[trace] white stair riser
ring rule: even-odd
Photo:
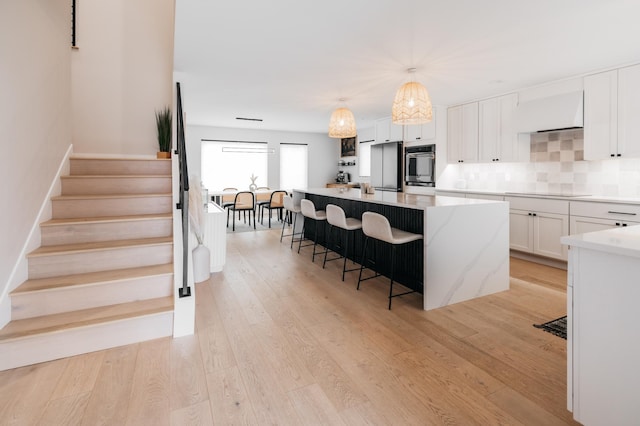
[[[72,158],[70,161],[70,174],[73,175],[171,175],[172,166],[171,165],[171,160],[123,160],[93,159]]]
[[[104,306],[170,296],[173,294],[173,273],[164,275],[143,277],[78,286],[74,286],[15,294],[11,295],[12,313],[12,320],[16,320],[40,316]]]
[[[61,218],[71,218],[94,217],[147,214],[170,213],[172,210],[172,197],[169,195],[163,196],[132,198],[125,198],[75,199],[64,199],[52,200],[52,214],[54,219]]]
[[[113,241],[121,239],[137,239],[142,238],[165,237],[172,235],[172,218],[156,218],[145,220],[138,220],[107,222],[94,222],[41,226],[41,246],[108,241]]]
[[[173,248],[171,243],[150,246],[138,246],[71,253],[67,254],[45,255],[29,257],[28,262],[29,278],[34,279],[101,271],[171,263],[173,259]]]
[[[171,177],[153,177],[75,177],[71,178],[65,177],[61,179],[63,195],[74,195],[93,194],[97,195],[114,194],[148,194],[171,193]]]
[[[0,343],[0,371],[81,354],[169,336],[173,334],[173,311],[119,320],[95,325],[48,333],[7,341]]]

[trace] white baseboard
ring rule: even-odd
[[[0,297],[0,328],[4,327],[11,319],[11,306],[9,297],[9,293],[25,281],[28,277],[28,265],[26,255],[40,246],[41,238],[39,224],[51,218],[51,198],[61,194],[61,176],[69,173],[70,170],[69,159],[73,153],[73,144],[70,144],[66,152],[59,165],[57,172],[52,181],[48,191],[43,200],[39,211],[33,224],[23,247]]]

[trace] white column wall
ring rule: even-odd
[[[0,158],[0,193],[3,204],[0,228],[0,327],[9,321],[10,313],[8,293],[14,283],[26,279],[26,269],[17,266],[29,235],[71,141],[70,36],[70,2],[63,0],[22,0],[0,2],[0,57],[2,61],[0,68],[0,131],[2,135],[2,154]]]
[[[326,183],[334,182],[337,171],[337,165],[339,157],[339,140],[329,138],[326,134],[247,129],[226,128],[192,125],[186,125],[186,139],[189,174],[201,176],[201,139],[208,139],[268,142],[268,147],[275,150],[274,154],[269,154],[268,161],[268,185],[272,188],[280,188],[280,173],[279,148],[280,143],[308,143],[308,186],[312,188],[325,187]],[[247,190],[251,183],[247,176]]]
[[[78,23],[77,44],[80,48],[72,52],[73,140],[75,152],[82,153],[125,154],[154,155],[158,150],[155,122],[155,111],[172,104],[173,90],[173,66],[174,0],[111,0],[107,1],[85,0],[78,2]]]

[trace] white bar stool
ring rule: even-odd
[[[292,248],[294,241],[299,241],[294,239],[296,235],[301,235],[301,232],[295,233],[296,226],[296,222],[298,214],[301,210],[300,206],[295,205],[293,199],[290,195],[283,196],[283,201],[284,207],[288,214],[289,218],[288,222],[285,216],[285,220],[283,220],[283,225],[280,240],[282,242],[283,237],[292,237],[290,248]],[[293,222],[292,232],[289,234],[284,234],[285,226],[287,222],[291,223]]]
[[[360,282],[380,276],[381,274],[376,272],[374,276],[363,279],[362,272],[365,268],[365,259],[368,240],[372,238],[392,245],[389,299],[388,309],[391,309],[392,298],[415,292],[414,290],[397,294],[393,294],[394,273],[394,268],[396,248],[399,245],[404,244],[423,239],[423,235],[408,232],[391,227],[389,221],[385,216],[372,212],[364,212],[362,218],[362,227],[365,239],[362,255],[362,259],[357,288],[359,290]]]
[[[355,231],[362,228],[362,221],[354,218],[347,218],[343,209],[337,205],[327,204],[326,209],[327,221],[330,225],[329,227],[327,241],[327,250],[326,248],[323,264],[323,270],[327,261],[336,260],[344,257],[342,276],[342,281],[344,281],[345,273],[361,269],[359,268],[347,269],[346,266],[347,262],[348,248],[349,234],[353,235],[354,245],[355,248]],[[346,237],[344,241],[344,251],[340,256],[331,259],[327,259],[327,254],[329,250],[333,227],[342,229],[346,231]]]
[[[318,236],[318,223],[326,221],[326,212],[323,210],[316,210],[314,203],[310,200],[306,199],[302,199],[300,207],[302,215],[305,217],[313,220],[315,225],[314,234],[313,252],[312,257],[312,263],[315,259],[315,255],[325,254],[322,252],[316,252],[316,249],[319,237]],[[304,237],[305,226],[303,225],[302,231],[302,235],[299,242],[298,253],[299,253],[302,246],[302,242],[305,238]],[[307,244],[304,246],[308,246],[312,244]]]

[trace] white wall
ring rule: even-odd
[[[22,0],[0,2],[0,57],[2,61],[0,68],[0,131],[2,135],[2,153],[0,160],[1,197],[3,204],[0,232],[0,327],[8,320],[9,308],[6,293],[13,268],[17,263],[24,245],[71,141],[70,20],[70,2],[63,0]]]
[[[129,154],[154,154],[158,151],[155,122],[155,111],[167,106],[171,106],[173,94],[173,60],[174,0],[83,0],[78,3],[78,50],[72,51],[73,135],[74,151],[82,153]]]
[[[338,140],[329,138],[326,134],[262,130],[225,128],[191,125],[187,125],[185,130],[189,175],[201,176],[201,152],[200,145],[202,139],[268,142],[268,147],[275,150],[275,154],[269,154],[268,161],[268,185],[272,188],[279,188],[279,143],[304,143],[308,144],[309,173],[308,180],[309,187],[324,187],[326,183],[334,182],[337,171],[337,165],[340,153]],[[247,176],[247,188],[252,183]],[[215,191],[223,188],[209,188]],[[184,91],[182,96],[188,96]]]

